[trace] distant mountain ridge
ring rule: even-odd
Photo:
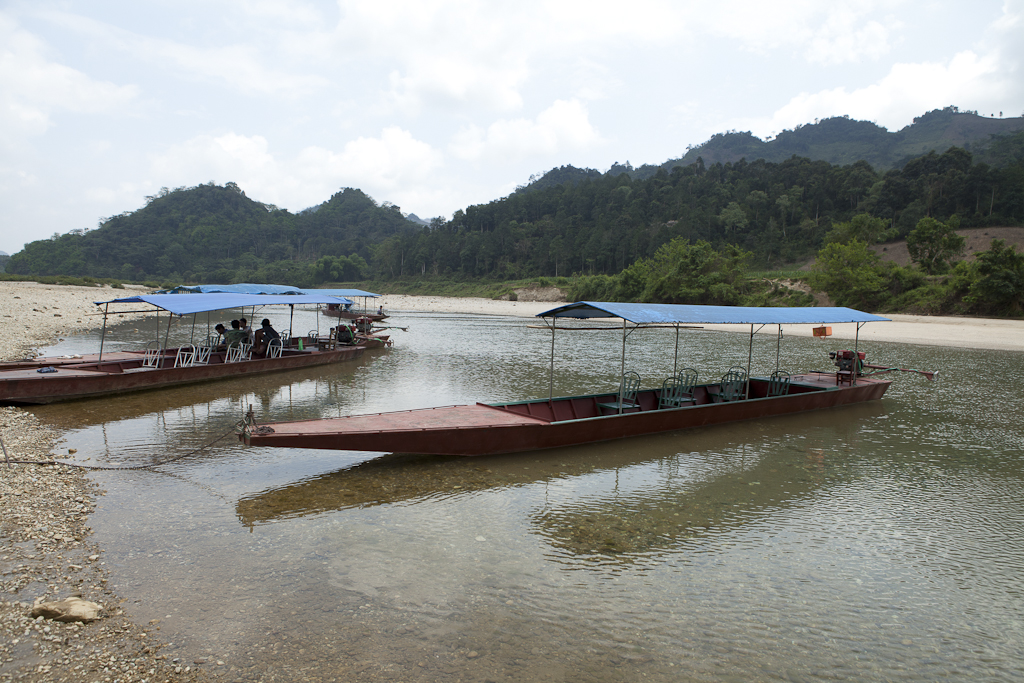
[[[878,172],[901,166],[911,159],[933,151],[941,153],[953,146],[961,147],[973,153],[977,161],[988,162],[984,154],[994,136],[1008,135],[1024,129],[1024,117],[994,118],[981,116],[974,112],[964,112],[955,107],[946,107],[915,118],[912,124],[892,133],[872,122],[855,120],[848,117],[833,117],[784,131],[770,141],[762,141],[748,132],[733,132],[717,134],[703,144],[688,150],[682,158],[659,165],[687,165],[702,157],[705,164],[735,162],[745,157],[749,161],[762,158],[772,162],[781,162],[794,156],[826,161],[834,165],[848,165],[865,160]]]
[[[864,160],[880,174],[903,166],[911,160],[934,151],[940,154],[952,147],[959,147],[971,152],[975,162],[1001,166],[1019,161],[1019,150],[1024,148],[1024,135],[1019,141],[1010,138],[1024,132],[1024,117],[997,118],[985,117],[950,106],[916,117],[912,123],[894,134],[872,122],[855,120],[845,116],[825,119],[784,131],[770,141],[761,140],[749,132],[729,132],[716,134],[703,144],[690,148],[682,157],[655,164],[633,167],[629,162],[613,164],[605,174],[613,176],[628,174],[631,178],[643,180],[652,177],[661,169],[670,172],[677,166],[688,166],[701,160],[705,166],[758,160],[781,163],[795,156],[845,167]],[[531,177],[527,183],[518,187],[516,193],[539,190],[567,182],[574,183],[604,175],[596,169],[563,166]],[[1007,155],[1008,147],[1018,153]]]
[[[1024,119],[991,119],[949,108],[926,114],[893,135],[870,122],[835,118],[796,128],[766,143],[748,134],[719,134],[681,158],[638,168],[617,162],[606,172],[566,165],[532,177],[508,196],[456,211],[450,220],[424,220],[387,201],[379,203],[356,188],[343,188],[328,200],[295,213],[248,198],[235,183],[163,189],[141,208],[104,219],[97,230],[77,230],[28,244],[5,265],[8,272],[18,274],[92,276],[138,281],[156,277],[171,281],[284,282],[300,285],[356,280],[368,273],[380,278],[417,276],[518,278],[539,275],[614,273],[677,238],[745,249],[761,266],[799,262],[812,255],[832,226],[862,212],[886,220],[900,237],[909,233],[921,217],[960,217],[962,228],[1019,225],[1024,221]],[[901,160],[887,171],[874,168],[895,159]],[[908,158],[899,156],[922,150],[927,152]],[[766,152],[786,158],[768,161]]]

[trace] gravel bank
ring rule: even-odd
[[[0,281],[0,360],[20,359],[34,354],[36,348],[52,344],[63,336],[72,332],[97,328],[102,325],[101,309],[93,302],[129,296],[133,294],[151,290],[138,286],[127,286],[123,289],[113,289],[109,287],[92,287],[49,285],[34,283]]]
[[[140,682],[209,680],[210,676],[193,662],[169,661],[160,653],[159,624],[136,625],[122,608],[118,597],[105,587],[108,580],[102,550],[89,540],[90,530],[86,523],[99,491],[79,469],[61,466],[8,465],[6,460],[51,460],[55,456],[60,435],[43,425],[30,413],[13,407],[0,407],[0,436],[7,457],[0,453],[0,681]],[[52,344],[65,334],[96,328],[101,324],[94,301],[131,295],[132,290],[0,282],[0,359],[9,360],[33,355],[38,347]],[[102,605],[102,619],[87,624],[58,622],[30,615],[35,600],[56,601],[75,595]]]
[[[160,653],[159,624],[138,625],[121,608],[119,598],[106,588],[108,574],[101,549],[89,541],[90,529],[85,523],[99,492],[79,469],[61,466],[33,466],[0,462],[0,681],[87,681],[120,682],[208,680],[195,664],[169,661]],[[39,423],[33,415],[17,408],[0,407],[0,437],[10,460],[51,460],[55,451],[59,435]],[[102,618],[89,624],[63,623],[29,615],[35,601],[57,601],[76,594],[103,607]]]

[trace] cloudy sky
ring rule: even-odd
[[[950,105],[1006,117],[1024,114],[1024,0],[773,0],[664,1],[520,0],[514,3],[465,0],[0,0],[0,250],[14,254],[28,241],[97,225],[99,218],[137,209],[160,188],[235,181],[251,198],[295,211],[320,203],[342,187],[355,187],[427,219],[503,196],[534,174],[565,164],[605,170],[615,162],[660,163],[725,130],[749,130],[761,138],[815,119],[844,114],[898,130],[926,111]]]

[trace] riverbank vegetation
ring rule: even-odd
[[[376,202],[358,189],[344,188],[323,204],[295,213],[251,199],[234,183],[161,190],[136,211],[104,219],[96,230],[76,230],[29,244],[5,265],[14,276],[92,278],[98,281],[181,283],[270,282],[312,287],[339,282],[382,283],[380,290],[428,293],[478,290],[508,295],[509,283],[541,278],[569,282],[564,289],[570,297],[706,303],[786,302],[807,296],[783,285],[784,278],[752,277],[752,272],[791,270],[817,260],[805,280],[837,302],[878,310],[1015,315],[1021,310],[1016,249],[998,244],[968,263],[960,262],[955,228],[1024,225],[1024,132],[993,141],[986,156],[999,164],[976,163],[968,150],[953,146],[943,153],[929,152],[881,174],[863,160],[842,166],[795,156],[781,162],[745,161],[705,164],[703,160],[642,173],[619,163],[606,173],[566,166],[549,172],[501,199],[457,211],[451,219],[435,218],[426,225],[407,219],[396,205]],[[905,239],[914,261],[908,265],[884,264],[872,247]]]

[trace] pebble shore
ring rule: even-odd
[[[216,677],[216,671],[204,670],[193,662],[172,661],[161,654],[160,624],[136,624],[122,608],[120,599],[107,588],[108,574],[101,549],[91,542],[87,519],[101,493],[79,469],[65,466],[10,464],[6,461],[52,461],[57,453],[60,435],[42,424],[29,412],[13,407],[0,407],[0,435],[4,453],[0,453],[0,681],[58,681],[97,683],[154,683],[164,681],[205,681]],[[34,355],[37,347],[52,344],[65,335],[98,327],[102,321],[93,302],[131,295],[131,290],[0,282],[0,360],[11,360]],[[36,600],[60,600],[75,595],[102,605],[102,618],[92,623],[64,623],[30,615]]]

